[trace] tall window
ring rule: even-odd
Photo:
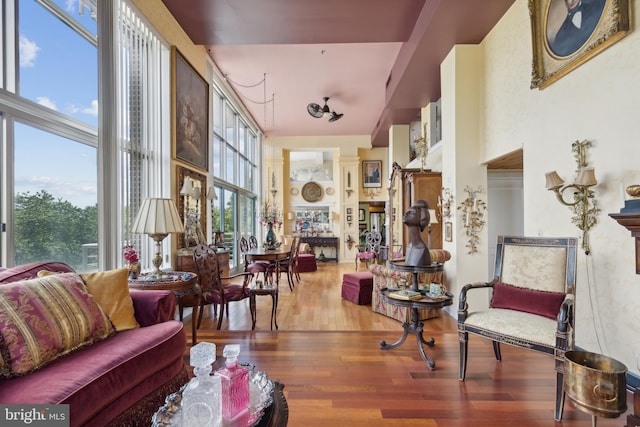
[[[251,235],[256,233],[256,223],[255,219],[257,200],[257,179],[258,137],[255,130],[248,125],[247,121],[219,87],[213,84],[213,133],[212,140],[213,172],[216,184],[216,193],[222,195],[213,206],[212,215],[212,231],[222,230],[225,234],[225,241],[231,246],[232,252],[230,259],[232,269],[239,266],[239,258],[233,255],[239,253],[236,249],[237,239],[242,235]]]
[[[0,140],[6,157],[2,157],[2,217],[6,229],[1,250],[3,266],[39,260],[63,260],[79,271],[96,268],[98,243],[97,186],[97,75],[96,22],[92,19],[90,8],[81,6],[67,7],[64,1],[5,0],[3,4],[2,51],[0,105],[0,120],[3,131]]]
[[[152,240],[144,236],[131,233],[131,226],[144,198],[161,196],[161,190],[169,188],[169,177],[161,175],[163,159],[168,162],[169,132],[167,125],[169,121],[168,112],[168,89],[169,50],[125,2],[120,2],[118,10],[117,59],[118,68],[117,75],[118,94],[115,100],[118,119],[119,182],[119,189],[121,204],[119,211],[123,243],[131,243],[141,252],[142,268],[152,268],[148,265],[154,252]],[[168,247],[164,247],[164,253],[169,253]]]
[[[2,55],[0,66],[0,201],[2,223],[0,245],[0,265],[6,266],[39,260],[62,260],[80,271],[110,268],[123,263],[120,248],[106,259],[107,265],[97,265],[108,242],[112,246],[132,241],[142,253],[141,259],[151,260],[152,242],[130,234],[130,225],[143,197],[162,195],[160,188],[168,190],[169,151],[168,131],[169,49],[123,0],[106,3],[93,0],[3,0],[0,9],[0,48]],[[98,58],[108,54],[113,56],[105,61],[113,65],[113,77],[117,87],[107,91],[100,103],[102,111],[109,108],[118,113],[110,126],[115,127],[113,151],[98,146],[98,94],[104,82],[98,82]],[[116,182],[117,195],[106,202],[119,207],[112,215],[98,198],[98,189],[104,181]],[[113,40],[115,48],[98,55],[98,29],[99,16],[113,16],[117,29],[107,25],[101,31],[102,40]],[[106,224],[116,224],[113,235],[107,234],[109,242],[99,241],[99,230],[104,231]],[[97,212],[106,212],[101,219]]]

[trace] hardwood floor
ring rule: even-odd
[[[197,339],[217,343],[219,358],[225,344],[236,343],[242,346],[241,360],[248,361],[284,383],[289,410],[289,426],[430,426],[591,426],[591,416],[580,411],[567,399],[562,423],[554,423],[555,375],[552,357],[509,346],[502,346],[503,362],[495,361],[490,341],[470,336],[470,352],[466,382],[458,381],[458,342],[455,319],[447,314],[424,322],[425,337],[434,336],[436,345],[426,351],[436,362],[436,370],[430,371],[419,355],[415,338],[412,334],[402,345],[392,350],[380,350],[379,341],[394,342],[401,334],[402,326],[394,320],[372,312],[370,306],[359,306],[340,298],[342,273],[354,271],[354,264],[320,263],[316,273],[302,273],[302,282],[291,292],[283,275],[278,310],[279,331],[269,331],[271,298],[258,296],[258,318],[255,332],[251,330],[248,301],[231,304],[229,319],[224,319],[221,331],[216,331],[212,311],[207,309]],[[597,418],[598,426],[623,426],[628,412],[621,417],[613,419]],[[190,330],[190,316],[184,320]],[[628,406],[632,406],[632,399],[627,397]],[[188,364],[188,348],[184,358]]]

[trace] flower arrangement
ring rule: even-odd
[[[260,225],[264,226],[270,223],[279,231],[283,223],[283,218],[282,214],[275,205],[267,201],[266,201],[263,206],[261,210],[258,214],[258,221]]]
[[[130,266],[138,263],[139,262],[139,258],[137,253],[133,245],[129,244],[128,244],[123,247],[124,251],[124,258]]]

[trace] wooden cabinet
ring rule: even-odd
[[[176,271],[192,272],[197,274],[197,270],[193,258],[193,252],[194,248],[182,248],[177,251],[176,267]],[[229,250],[225,249],[224,250],[218,249],[216,253],[217,253],[219,267],[221,271],[221,276],[226,277],[230,277]]]
[[[425,200],[428,204],[430,209],[437,210],[438,198],[441,194],[442,188],[442,177],[440,172],[422,171],[419,169],[402,169],[400,175],[402,182],[402,211],[396,217],[396,221],[402,222],[402,216],[411,205],[417,200]],[[429,238],[429,226],[422,233],[422,239],[427,244],[430,249],[441,249],[443,246],[443,225],[440,218],[437,219],[441,222],[430,224],[431,233]],[[408,244],[408,231],[406,226],[403,226],[403,248]],[[430,220],[435,222],[435,217]]]

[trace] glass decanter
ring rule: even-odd
[[[212,374],[212,365],[216,359],[216,347],[215,343],[201,342],[191,348],[190,355],[190,363],[194,368],[195,377],[190,380],[184,391],[181,406],[183,425],[198,427],[222,427],[222,399],[221,378]]]
[[[249,369],[238,365],[238,358],[240,351],[240,346],[236,344],[225,345],[223,352],[225,359],[225,367],[221,368],[217,373],[221,378],[223,399],[222,404],[222,415],[225,420],[233,420],[248,412],[250,402],[249,383]]]

